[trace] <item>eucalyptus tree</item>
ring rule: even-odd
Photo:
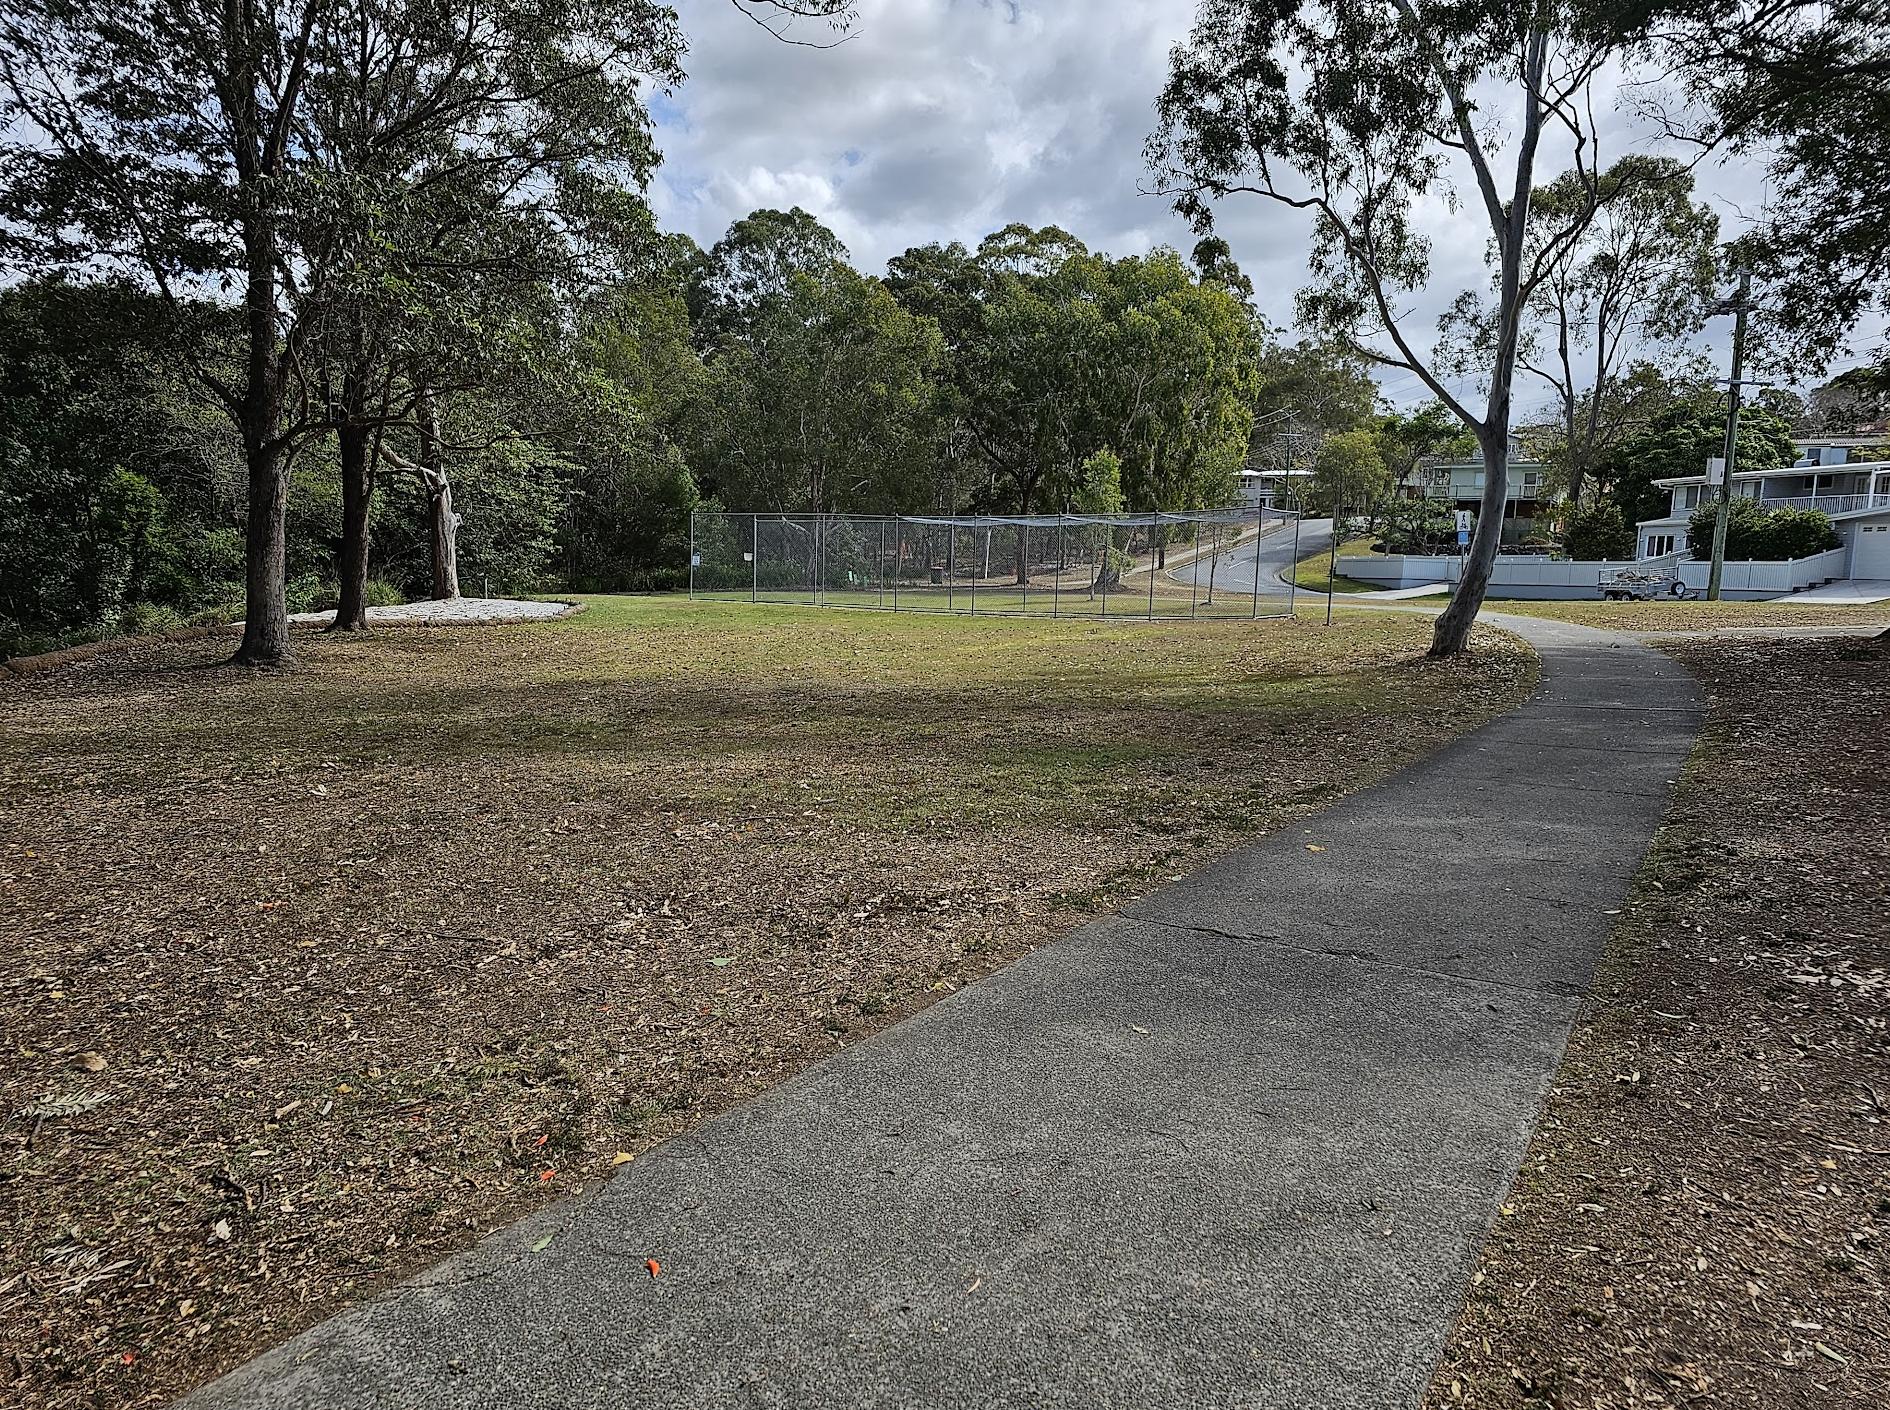
[[[1579,503],[1591,472],[1613,446],[1636,430],[1649,403],[1628,393],[1628,371],[1637,365],[1669,363],[1687,357],[1686,340],[1700,329],[1712,308],[1718,262],[1719,219],[1711,208],[1694,200],[1691,168],[1671,158],[1634,154],[1618,160],[1591,182],[1583,172],[1566,173],[1536,189],[1532,245],[1594,203],[1594,218],[1575,240],[1565,243],[1526,303],[1520,366],[1552,390],[1558,425],[1549,447],[1571,501]]]
[[[1096,383],[1095,434],[1121,454],[1123,489],[1140,510],[1181,510],[1223,506],[1234,501],[1251,431],[1263,342],[1260,323],[1228,288],[1196,279],[1173,251],[1159,250],[1150,255],[1102,262],[1106,338]],[[1165,562],[1166,539],[1157,535],[1156,553]]]
[[[173,307],[201,290],[229,290],[242,305],[241,354],[235,370],[200,365],[194,370],[234,421],[242,441],[247,475],[246,621],[237,660],[259,664],[282,661],[289,653],[284,581],[284,525],[291,449],[310,427],[291,407],[302,331],[283,295],[283,270],[291,255],[283,224],[299,194],[298,126],[307,85],[309,52],[321,6],[313,0],[260,0],[244,5],[128,0],[19,0],[0,16],[0,119],[11,131],[0,151],[0,219],[10,263],[38,270],[65,269],[140,277]]]
[[[1216,202],[1242,193],[1258,196],[1312,215],[1311,285],[1299,296],[1301,321],[1377,365],[1413,375],[1475,435],[1487,470],[1484,501],[1460,588],[1437,622],[1431,651],[1442,656],[1461,651],[1486,590],[1500,539],[1515,375],[1528,305],[1540,283],[1587,227],[1600,200],[1590,118],[1595,80],[1625,46],[1615,31],[1559,0],[1308,0],[1301,4],[1256,6],[1237,0],[1201,0],[1190,37],[1175,48],[1148,155],[1159,185],[1205,231]],[[1494,267],[1495,307],[1481,398],[1458,394],[1412,327],[1410,300],[1432,274],[1432,243],[1417,218],[1420,203],[1455,202],[1461,197],[1475,214]],[[1583,196],[1566,212],[1539,215],[1532,200],[1547,142],[1566,151]]]
[[[700,263],[688,285],[706,365],[694,423],[695,463],[706,487],[732,505],[779,510],[905,512],[928,506],[937,460],[945,350],[935,321],[907,311],[882,284],[851,269],[839,239],[798,207],[790,212],[763,210],[736,222]]]
[[[1248,462],[1266,468],[1310,470],[1317,452],[1330,435],[1363,427],[1373,418],[1378,402],[1378,387],[1367,363],[1348,348],[1312,338],[1295,343],[1268,341],[1261,355]]]
[[[369,515],[379,460],[413,471],[425,485],[434,549],[433,590],[452,592],[456,518],[439,427],[440,400],[508,376],[508,360],[545,356],[559,345],[563,306],[592,282],[613,277],[652,235],[643,191],[658,159],[642,97],[648,84],[678,82],[681,39],[671,15],[655,7],[492,7],[479,0],[328,0],[313,30],[301,132],[309,196],[295,212],[296,247],[311,254],[295,291],[311,331],[305,360],[337,442],[343,497],[336,629],[365,626]],[[389,428],[415,424],[419,456],[404,462],[386,445]]]
[[[849,252],[834,233],[798,205],[786,211],[761,208],[734,222],[721,240],[695,258],[686,289],[688,307],[700,341],[707,347],[719,339],[742,336],[751,321],[789,295],[796,274],[822,279],[836,265],[845,265]]]
[[[1761,363],[1800,371],[1826,362],[1864,311],[1890,307],[1890,153],[1883,134],[1890,130],[1890,0],[1598,0],[1599,8],[1618,29],[1642,35],[1644,53],[1681,94],[1681,106],[1656,108],[1670,130],[1696,152],[1736,151],[1765,168],[1768,199],[1742,246],[1758,289],[1752,336]]]
[[[246,465],[245,630],[236,660],[271,665],[291,652],[283,587],[289,464],[297,446],[355,416],[332,408],[307,360],[337,278],[366,271],[356,219],[386,211],[382,179],[459,186],[469,193],[462,217],[534,203],[556,233],[642,206],[635,175],[648,145],[642,83],[678,81],[681,40],[673,11],[655,0],[548,5],[358,0],[14,0],[0,16],[0,250],[14,268],[132,275],[175,308],[201,292],[232,298],[243,311],[235,370],[206,363],[192,369],[238,427]],[[782,13],[846,19],[844,0],[731,0],[759,20]],[[365,82],[359,112],[340,115],[356,142],[344,165],[319,130],[351,87]],[[370,54],[342,41],[372,35]],[[503,262],[503,249],[484,246],[481,259]]]

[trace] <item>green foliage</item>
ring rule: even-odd
[[[1654,57],[1690,96],[1688,135],[1706,145],[1744,150],[1764,166],[1768,200],[1755,228],[1740,239],[1742,260],[1755,274],[1757,295],[1751,342],[1759,362],[1800,376],[1830,358],[1863,311],[1882,306],[1890,283],[1890,186],[1882,160],[1883,134],[1890,126],[1890,0],[1848,0],[1840,5],[1800,0],[1756,5],[1743,0],[1617,0],[1603,9],[1609,22],[1646,28],[1654,37]]]
[[[1645,431],[1620,445],[1608,458],[1603,473],[1613,499],[1629,524],[1668,515],[1672,503],[1669,493],[1652,482],[1704,474],[1709,459],[1723,453],[1726,418],[1725,399],[1702,398],[1674,404]],[[1797,453],[1788,422],[1762,407],[1749,404],[1741,406],[1735,471],[1770,469],[1791,465]]]
[[[737,327],[711,347],[689,438],[692,464],[703,485],[727,504],[756,509],[905,512],[931,505],[942,423],[938,386],[946,355],[941,334],[933,320],[907,312],[878,280],[861,276],[834,258],[808,268],[799,251],[825,247],[797,223],[791,250],[767,257],[755,251],[750,263],[767,272],[786,267],[778,279],[746,274],[739,284],[740,300],[712,313],[711,327]]]
[[[241,555],[232,520],[240,483],[227,435],[168,373],[163,342],[178,333],[157,301],[126,287],[45,282],[0,290],[0,545],[0,652],[41,636],[109,635],[123,629],[125,615],[148,605],[187,615],[224,600],[241,577]]]
[[[1576,506],[1569,513],[1563,545],[1566,557],[1576,561],[1631,560],[1636,557],[1635,529],[1626,522],[1619,505],[1608,499],[1591,499]]]
[[[1091,515],[1112,515],[1125,513],[1126,503],[1122,488],[1122,461],[1112,450],[1104,446],[1086,457],[1079,471],[1071,498],[1071,508],[1075,513]]]
[[[1808,557],[1840,546],[1842,541],[1828,516],[1823,511],[1791,508],[1767,509],[1756,499],[1739,495],[1729,502],[1726,541],[1727,561],[1761,560],[1792,560]],[[1695,560],[1710,559],[1718,505],[1704,503],[1689,518],[1687,537],[1689,551]]]
[[[1457,552],[1454,506],[1446,501],[1418,496],[1391,499],[1381,509],[1381,534],[1385,553],[1417,555]]]
[[[1394,411],[1379,420],[1375,432],[1380,456],[1396,484],[1405,486],[1422,463],[1441,457],[1468,458],[1478,453],[1475,438],[1465,431],[1460,421],[1442,403],[1430,402],[1408,415]]]
[[[1371,430],[1359,429],[1328,436],[1315,455],[1311,499],[1322,512],[1336,514],[1344,510],[1374,507],[1389,494],[1392,484],[1390,473],[1381,454],[1379,436]]]
[[[1105,447],[1092,452],[1079,467],[1070,497],[1070,508],[1074,513],[1090,515],[1112,515],[1125,513],[1126,502],[1122,487],[1123,462],[1111,449]],[[1096,559],[1106,581],[1115,578],[1132,565],[1132,555],[1116,546],[1117,531],[1107,526],[1089,526],[1076,531],[1076,539],[1087,555]]]
[[[1232,502],[1258,393],[1262,326],[1228,285],[1239,272],[1224,258],[1199,280],[1172,250],[1119,260],[1092,253],[1064,230],[1013,225],[988,236],[973,253],[958,245],[911,249],[890,264],[887,285],[911,312],[937,321],[949,357],[950,436],[973,454],[993,486],[972,497],[976,506],[1020,512],[1060,507],[1070,501],[1085,457],[1106,444],[1121,457],[1124,495],[1137,508],[1185,509]]]

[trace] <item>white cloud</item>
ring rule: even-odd
[[[1187,33],[1194,0],[1140,0],[1130,5],[1071,0],[863,0],[854,34],[835,49],[800,48],[777,44],[725,0],[682,0],[680,12],[691,42],[687,85],[656,109],[665,162],[653,195],[660,217],[707,245],[754,207],[800,205],[831,226],[863,269],[876,269],[912,243],[957,239],[970,243],[1011,221],[1063,225],[1093,247],[1125,255],[1165,242],[1186,251],[1195,237],[1161,198],[1146,194],[1142,151],[1172,44]],[[1309,222],[1299,214],[1252,197],[1222,204],[1217,223],[1255,284],[1262,309],[1276,324],[1291,325],[1293,293],[1304,281]],[[1436,200],[1422,214],[1435,246],[1433,286],[1413,302],[1412,329],[1425,334],[1459,289],[1480,283],[1486,233],[1478,210],[1452,211]],[[1739,163],[1703,169],[1700,180],[1732,230],[1759,204],[1755,169]],[[1604,157],[1618,156],[1642,138],[1637,121],[1620,111],[1604,119]],[[1422,399],[1414,378],[1389,373],[1385,390],[1399,402]],[[807,24],[792,32],[809,41],[832,38],[823,25]],[[1875,325],[1853,341],[1860,350],[1883,338]],[[1713,328],[1707,346],[1722,350],[1726,329]]]

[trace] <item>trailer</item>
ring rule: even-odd
[[[1689,600],[1700,596],[1699,590],[1688,586],[1673,569],[1653,570],[1624,569],[1601,574],[1598,583],[1598,591],[1604,600],[1615,601],[1668,599],[1673,600]]]

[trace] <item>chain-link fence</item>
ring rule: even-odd
[[[696,511],[691,520],[691,597],[880,610],[1125,619],[1260,617],[1292,614],[1294,588],[1280,573],[1297,559],[1298,515],[1274,509],[1247,508],[1155,514],[1002,516],[876,516]]]

